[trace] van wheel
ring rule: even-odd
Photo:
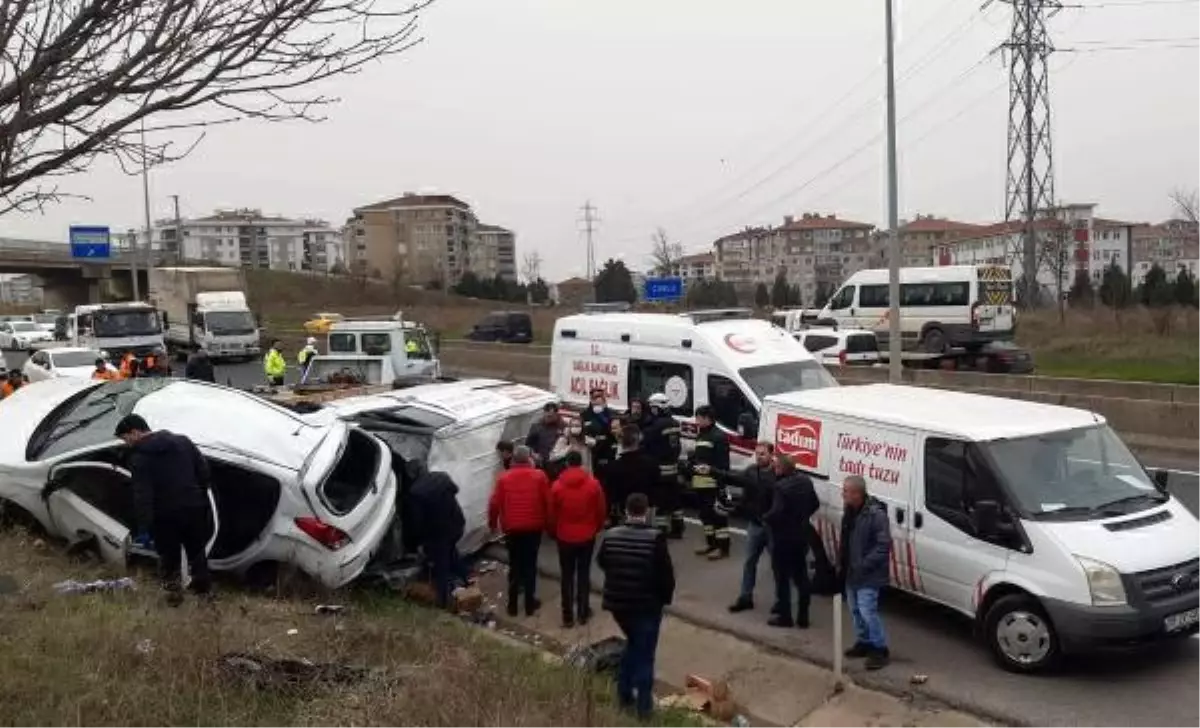
[[[946,338],[941,329],[931,328],[925,332],[922,342],[925,352],[933,354],[943,354],[946,350]]]
[[[1054,666],[1060,656],[1059,644],[1054,625],[1035,598],[1022,594],[1011,594],[996,601],[988,611],[985,620],[985,635],[994,657],[1001,667],[1011,672],[1029,674],[1045,671]]]

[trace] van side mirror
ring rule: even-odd
[[[971,524],[977,535],[986,538],[1000,536],[1000,507],[997,501],[989,500],[982,500],[975,503],[971,513]]]
[[[1169,472],[1165,470],[1156,470],[1153,474],[1153,479],[1155,486],[1161,493],[1168,494]]]

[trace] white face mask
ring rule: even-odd
[[[603,412],[605,408],[603,405],[593,405],[592,409],[594,413],[598,414]]]

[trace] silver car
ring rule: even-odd
[[[397,510],[397,484],[390,451],[379,439],[340,420],[316,424],[250,394],[217,385],[162,378],[101,382],[63,378],[28,385],[0,403],[0,508],[22,511],[45,527],[49,533],[73,543],[93,539],[106,560],[123,565],[134,551],[130,536],[135,527],[130,474],[125,465],[127,449],[112,435],[117,421],[131,411],[144,417],[152,428],[184,434],[193,440],[209,463],[217,529],[209,551],[211,568],[241,574],[287,562],[332,589],[358,578],[389,535]]]

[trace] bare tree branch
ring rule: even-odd
[[[337,100],[314,89],[321,81],[358,72],[370,63],[406,51],[423,40],[416,35],[418,14],[434,0],[0,0],[0,212],[35,208],[63,196],[47,179],[82,172],[101,156],[116,156],[125,170],[140,170],[143,161],[159,164],[184,157],[202,140],[204,128],[248,119],[321,121],[323,109]],[[146,131],[200,131],[193,141],[144,143],[140,126],[150,116]]]
[[[1169,195],[1175,207],[1177,216],[1193,224],[1197,224],[1200,213],[1200,193],[1195,189],[1176,188]]]
[[[527,253],[523,256],[522,265],[522,275],[523,279],[526,284],[532,284],[540,278],[540,267],[542,263],[542,259],[539,253],[535,250]]]
[[[678,266],[683,256],[682,244],[671,241],[664,228],[658,227],[652,237],[653,245],[651,255],[654,271],[659,275],[671,275]]]

